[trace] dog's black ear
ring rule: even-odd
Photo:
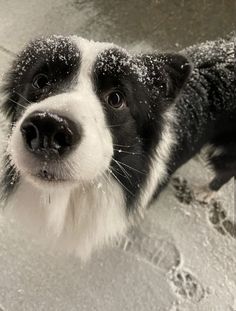
[[[152,91],[157,92],[161,98],[169,100],[171,102],[176,98],[188,79],[190,75],[192,70],[192,66],[188,59],[184,56],[180,54],[149,54],[142,56],[142,60],[147,70],[148,79],[147,79],[149,86]]]
[[[183,87],[189,77],[192,70],[192,66],[188,60],[187,59],[187,58],[182,55],[178,54],[167,54],[163,56],[164,64],[163,70],[167,71],[166,72],[167,86],[167,95],[171,97],[171,98],[175,98]]]

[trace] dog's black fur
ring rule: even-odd
[[[236,76],[235,67],[236,63],[235,54],[235,39],[231,37],[228,41],[222,40],[211,42],[190,48],[183,51],[194,64],[194,68],[190,78],[186,86],[183,90],[182,95],[176,103],[179,121],[176,129],[178,140],[174,154],[170,162],[171,172],[184,163],[201,149],[205,145],[209,143],[212,147],[207,155],[209,164],[214,170],[216,175],[210,184],[210,190],[217,190],[232,177],[236,175]],[[220,148],[220,152],[214,152]]]

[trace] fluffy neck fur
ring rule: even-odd
[[[106,244],[113,238],[125,232],[127,225],[127,217],[125,213],[125,202],[123,194],[118,184],[109,176],[107,176],[107,181],[101,180],[93,184],[85,185],[80,185],[74,188],[65,188],[59,187],[55,190],[42,191],[31,183],[23,179],[16,190],[17,193],[9,200],[7,208],[5,210],[14,214],[17,218],[21,218],[26,227],[40,230],[44,237],[51,238],[57,241],[58,246],[69,251],[73,250],[80,258],[85,259],[90,255],[93,248],[97,249]]]

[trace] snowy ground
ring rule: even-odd
[[[148,212],[144,221],[134,230],[116,247],[98,254],[86,265],[82,265],[77,259],[60,254],[41,246],[12,221],[0,218],[0,311],[42,310],[119,311],[146,310],[165,311],[236,311],[236,228],[233,179],[222,189],[215,201],[209,205],[203,205],[194,198],[193,189],[210,179],[210,174],[198,156],[178,171],[174,180]],[[90,38],[113,41],[139,50],[148,48],[175,49],[197,42],[226,34],[236,28],[236,7],[235,0],[169,1],[121,1],[107,1],[103,0],[85,1],[55,1],[18,0],[6,1],[0,0],[0,75],[6,70],[13,54],[18,51],[27,40],[40,34],[57,33],[76,33]]]

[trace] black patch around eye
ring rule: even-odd
[[[60,36],[53,36],[43,39],[39,39],[32,42],[21,53],[14,62],[10,71],[6,76],[2,90],[6,95],[6,99],[2,107],[3,112],[15,122],[24,108],[30,103],[34,103],[46,98],[46,97],[64,92],[73,86],[73,81],[78,74],[80,63],[80,55],[77,47],[69,38]],[[35,80],[37,76],[41,78],[36,80]]]
[[[131,57],[116,49],[110,49],[99,55],[95,63],[93,81],[94,89],[104,108],[104,113],[106,117],[107,126],[112,133],[114,154],[110,165],[110,169],[114,178],[121,186],[126,196],[127,210],[129,213],[134,207],[134,203],[148,175],[150,167],[150,156],[153,143],[158,141],[158,130],[162,123],[159,117],[153,121],[149,117],[150,103],[152,100],[148,89],[138,73],[142,74],[145,68],[139,67]],[[116,105],[119,101],[115,93],[120,91],[124,97],[126,105],[126,109],[115,109],[105,101],[107,94],[113,94],[111,99]]]

